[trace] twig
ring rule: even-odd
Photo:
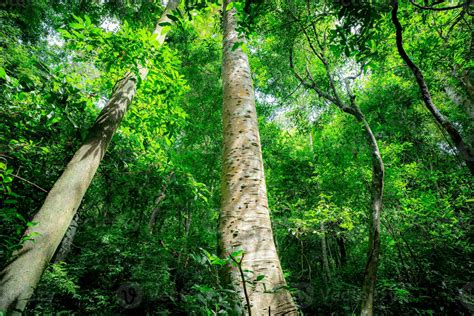
[[[242,280],[244,293],[247,305],[248,315],[251,316],[251,311],[250,302],[247,290],[246,285],[245,277],[241,266],[244,256],[244,252],[239,262],[230,254],[230,258],[235,262],[239,270],[241,277]]]
[[[432,7],[422,6],[416,3],[415,2],[414,0],[410,0],[410,3],[414,5],[416,7],[425,10],[439,11],[443,11],[461,8],[467,6],[470,2],[471,0],[468,1],[464,3],[461,3],[461,4],[449,7],[438,8]],[[435,3],[437,4],[441,3],[440,1],[439,3]],[[435,5],[434,3],[433,5]]]
[[[47,193],[48,191],[36,184],[26,179],[14,174],[11,174],[12,176],[28,183],[43,191]]]

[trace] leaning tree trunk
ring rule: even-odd
[[[384,166],[376,139],[365,117],[357,106],[355,110],[355,115],[358,121],[364,125],[364,129],[372,158],[372,212],[369,221],[369,238],[368,257],[364,275],[364,279],[362,289],[362,300],[361,315],[365,316],[369,316],[373,315],[373,307],[376,279],[380,249],[380,223],[384,181]]]
[[[223,114],[224,140],[222,182],[222,201],[219,228],[220,239],[219,243],[221,254],[225,256],[236,250],[244,250],[244,259],[242,263],[242,270],[251,270],[252,274],[247,276],[246,281],[255,281],[258,276],[265,276],[254,287],[247,283],[248,295],[252,315],[297,315],[297,309],[287,288],[273,238],[267,199],[260,142],[253,87],[248,60],[241,48],[236,48],[238,42],[242,41],[236,30],[236,9],[226,10],[227,5],[233,0],[225,0],[224,5],[223,76]],[[245,297],[242,279],[236,267],[229,267],[230,280],[244,301]]]
[[[88,137],[75,154],[47,196],[43,205],[31,221],[39,224],[27,229],[25,234],[33,237],[34,241],[27,241],[20,250],[15,253],[12,260],[0,274],[0,311],[22,312],[37,285],[46,266],[51,259],[67,230],[96,171],[104,155],[110,141],[121,121],[137,89],[137,79],[132,73],[128,73],[117,83],[110,99],[89,131]],[[174,1],[170,1],[155,29],[157,40],[163,43],[164,37],[161,33],[161,23],[172,21],[166,15],[177,6]],[[143,80],[147,74],[147,69],[142,67],[139,72]]]
[[[393,1],[392,17],[392,21],[396,29],[396,43],[399,54],[404,61],[413,73],[420,89],[424,103],[427,108],[433,116],[438,124],[442,127],[444,131],[448,133],[460,157],[464,160],[472,175],[474,175],[474,151],[469,144],[465,142],[460,133],[452,122],[444,116],[434,104],[431,97],[428,87],[421,71],[413,62],[409,57],[403,47],[402,28],[397,16],[398,8],[398,0]]]

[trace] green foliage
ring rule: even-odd
[[[57,178],[83,140],[117,81],[130,71],[138,78],[141,65],[148,69],[147,79],[139,81],[138,91],[96,174],[79,209],[80,224],[66,261],[48,265],[27,313],[47,314],[242,315],[244,306],[235,290],[222,283],[219,275],[246,255],[239,251],[226,258],[216,257],[220,191],[222,130],[221,41],[221,6],[215,1],[184,1],[180,10],[170,17],[178,26],[167,25],[167,42],[158,46],[152,31],[163,9],[159,2],[143,1],[107,2],[101,5],[94,2],[72,1],[70,8],[43,1],[30,1],[26,7],[0,9],[0,266],[4,266],[24,242],[36,236],[23,234]],[[471,177],[423,106],[413,77],[397,55],[388,6],[298,1],[237,1],[226,7],[237,11],[240,33],[249,40],[235,45],[248,53],[255,86],[269,204],[277,247],[290,289],[305,315],[357,313],[367,252],[371,175],[371,155],[359,123],[299,84],[289,66],[289,45],[295,45],[295,67],[304,77],[306,64],[323,92],[332,91],[323,62],[310,56],[312,51],[295,19],[308,26],[310,39],[325,38],[325,49],[337,90],[348,103],[344,77],[357,73],[362,62],[365,70],[350,86],[378,141],[385,166],[385,185],[382,216],[382,245],[375,303],[377,314],[396,315],[402,314],[439,315],[469,313],[459,292],[472,282],[472,216],[473,202]],[[412,6],[402,6],[400,13],[407,52],[423,71],[436,104],[468,138],[473,131],[470,109],[472,88],[472,33],[464,11],[422,11]],[[143,293],[138,306],[128,310],[121,305],[116,292],[122,285],[136,283]],[[249,289],[265,280],[265,276],[243,271]],[[330,278],[324,276],[322,241],[326,241]],[[104,29],[104,20],[118,23],[115,32]],[[150,228],[151,215],[156,214],[156,224]],[[450,99],[447,89],[457,97]]]

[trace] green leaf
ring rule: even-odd
[[[6,79],[6,72],[4,68],[2,67],[0,67],[0,78],[5,79]]]
[[[237,50],[237,49],[243,45],[243,42],[242,41],[234,43],[231,49],[233,51]]]
[[[265,277],[265,275],[259,275],[256,277],[256,281],[260,281],[264,279]]]
[[[232,257],[236,258],[240,256],[242,253],[243,255],[243,250],[238,250],[229,255]]]
[[[171,20],[175,22],[178,22],[179,21],[179,17],[173,16],[175,15],[167,14],[167,17]]]
[[[85,27],[81,24],[77,23],[72,22],[74,23],[70,23],[69,26],[74,29],[82,29]]]
[[[231,10],[234,6],[234,2],[229,2],[231,3],[228,3],[226,7],[226,11],[227,11]]]

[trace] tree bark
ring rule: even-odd
[[[397,15],[398,9],[398,0],[393,1],[393,7],[391,15],[392,17],[392,21],[396,29],[396,43],[399,54],[404,61],[414,74],[422,95],[422,98],[426,106],[436,121],[450,137],[460,157],[464,160],[472,175],[474,175],[474,151],[469,144],[466,143],[457,129],[452,122],[449,121],[439,110],[433,103],[429,90],[421,71],[408,56],[403,46],[402,30],[403,30]]]
[[[99,165],[111,140],[136,92],[137,86],[137,79],[132,73],[127,73],[116,85],[109,102],[103,109],[89,132],[87,139],[77,151],[47,196],[43,205],[32,220],[36,225],[27,229],[24,234],[34,236],[34,241],[27,241],[20,250],[15,253],[12,260],[0,274],[0,311],[7,311],[12,313],[21,313],[24,309],[36,286],[46,266],[51,259],[66,232]],[[161,35],[161,22],[171,22],[167,15],[172,9],[176,8],[176,2],[170,1],[156,27],[157,38],[163,43],[165,37]],[[148,72],[146,68],[140,67],[140,77],[145,78]]]
[[[253,85],[247,55],[235,44],[245,39],[239,38],[236,28],[236,9],[226,10],[227,5],[233,0],[226,0],[223,5],[224,17],[223,61],[223,116],[224,136],[221,213],[219,223],[219,239],[220,255],[227,256],[235,250],[244,250],[245,258],[242,263],[242,269],[253,271],[252,275],[246,277],[248,281],[254,281],[260,275],[264,275],[264,279],[248,289],[248,296],[252,315],[297,315],[297,309],[287,288],[274,242],[268,206],[257,117],[256,112]],[[229,267],[229,275],[231,283],[240,294],[243,302],[245,298],[241,277],[236,267]]]

